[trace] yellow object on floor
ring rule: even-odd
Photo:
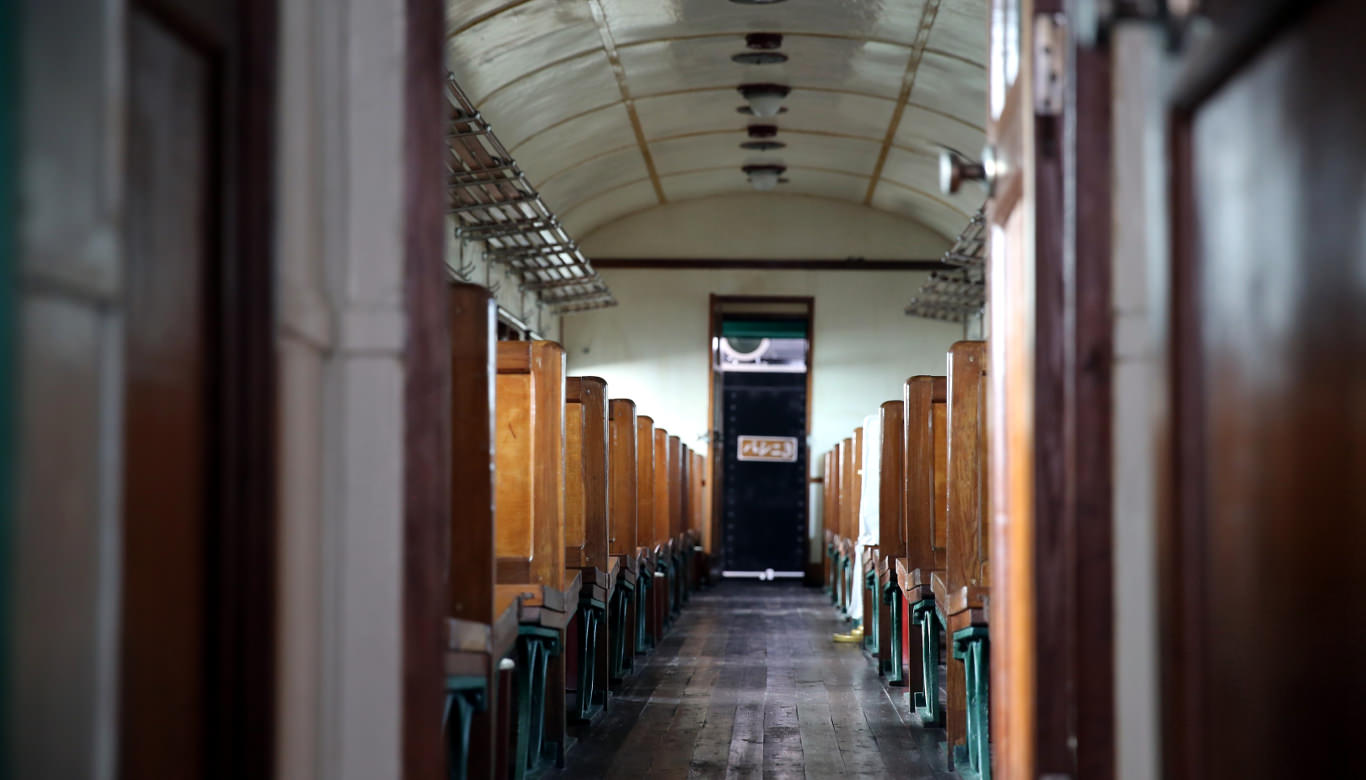
[[[833,641],[837,643],[857,643],[862,641],[863,637],[863,630],[860,628],[853,628],[850,632],[843,634],[834,634]]]

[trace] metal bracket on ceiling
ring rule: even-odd
[[[519,280],[519,295],[525,313],[525,292],[535,291],[537,301],[550,306],[566,300],[539,292],[576,287],[587,289],[583,303],[575,307],[575,311],[614,305],[616,301],[607,286],[530,182],[457,82],[448,74],[448,97],[450,105],[447,158],[448,214],[454,218],[456,235],[465,240],[491,242],[485,246],[486,287],[496,293],[498,289],[488,274],[492,263],[504,264]],[[574,284],[558,285],[559,280],[577,279]]]

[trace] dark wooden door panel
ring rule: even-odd
[[[126,290],[128,308],[125,329],[124,569],[121,696],[123,740],[120,755],[122,777],[188,778],[201,776],[204,697],[206,520],[209,514],[209,364],[206,279],[216,259],[213,217],[222,206],[215,196],[211,117],[217,103],[212,63],[155,19],[134,11],[130,23],[130,92]]]
[[[1366,595],[1359,562],[1366,543],[1366,419],[1361,412],[1366,394],[1366,233],[1361,227],[1366,204],[1366,98],[1366,63],[1355,40],[1366,21],[1366,4],[1342,0],[1318,4],[1298,18],[1282,17],[1248,45],[1229,48],[1215,75],[1177,114],[1174,164],[1178,183],[1175,268],[1176,442],[1174,513],[1163,556],[1175,573],[1168,604],[1179,618],[1165,659],[1169,700],[1179,702],[1167,772],[1173,777],[1228,778],[1318,777],[1352,774],[1347,747],[1356,737],[1340,703],[1360,700],[1363,676],[1351,670],[1366,654],[1366,638],[1357,626]],[[1306,739],[1287,739],[1287,725],[1312,723]]]

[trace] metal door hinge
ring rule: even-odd
[[[1056,116],[1061,114],[1064,104],[1068,38],[1067,21],[1061,13],[1042,13],[1035,16],[1033,32],[1034,50],[1034,109],[1037,116]]]

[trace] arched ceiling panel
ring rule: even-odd
[[[984,131],[949,116],[908,105],[905,111],[895,139],[896,146],[915,149],[936,149],[938,145],[944,145],[961,151],[975,158],[980,150],[985,139]]]
[[[972,60],[984,68],[987,62],[988,27],[986,23],[987,13],[987,0],[954,0],[941,3],[937,13],[937,17],[929,38],[929,47],[934,50],[954,53]]]
[[[940,201],[894,185],[886,185],[879,188],[871,204],[874,208],[896,214],[915,214],[918,221],[944,236],[961,231],[969,220],[971,212],[965,213]],[[982,203],[979,197],[977,205]]]
[[[605,55],[599,51],[552,69],[540,71],[520,81],[515,89],[501,90],[477,106],[512,153],[528,137],[566,120],[600,107],[604,107],[620,100],[620,93]]]
[[[491,17],[449,40],[448,55],[452,60],[465,63],[473,78],[460,82],[476,105],[481,104],[491,92],[541,68],[550,60],[562,60],[600,50],[601,42],[598,28],[587,2],[528,2]]]
[[[624,106],[619,103],[579,116],[536,135],[525,141],[514,150],[515,157],[534,184],[538,185],[569,169],[583,165],[596,158],[629,146],[640,157],[639,149]]]
[[[588,164],[578,166],[537,185],[543,197],[552,208],[558,211],[570,208],[599,194],[634,181],[648,180],[649,174],[637,147],[632,146],[605,155]]]
[[[777,191],[854,201],[925,223],[951,239],[979,203],[966,207],[937,193],[936,147],[945,144],[975,157],[981,148],[985,109],[985,0],[789,0],[760,4],[700,0],[451,0],[448,11],[450,68],[530,178],[576,230],[590,230],[606,221],[671,200],[749,189],[740,166],[748,162],[780,162],[788,167],[787,180]],[[735,87],[746,82],[774,82],[790,87],[783,114],[762,120],[736,112],[743,101]],[[785,64],[739,65],[730,57],[746,50],[746,32],[781,33]],[[785,148],[757,154],[740,149],[747,124],[775,124]]]
[[[581,240],[597,227],[658,204],[654,197],[654,188],[650,181],[640,181],[601,194],[593,199],[580,202],[577,206],[561,210],[559,214],[565,227],[577,238]]]
[[[954,116],[964,116],[975,106],[980,111],[985,104],[985,71],[978,65],[955,58],[942,56],[927,52],[920,63],[914,91],[916,104]]]

